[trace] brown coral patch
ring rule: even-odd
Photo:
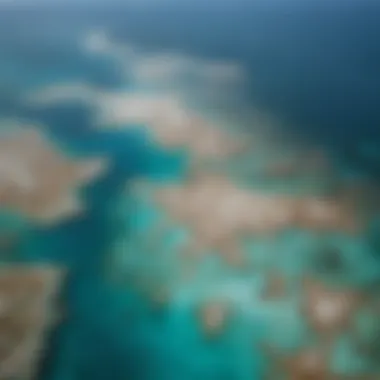
[[[65,156],[46,138],[36,129],[30,127],[26,129],[21,129],[15,133],[4,134],[0,139],[0,208],[11,210],[26,216],[40,224],[48,224],[77,215],[84,209],[75,194],[76,190],[101,175],[106,170],[106,161],[97,159],[93,160],[83,160],[75,161]]]
[[[35,368],[39,353],[43,345],[43,335],[50,324],[54,322],[53,313],[51,302],[59,290],[62,280],[62,271],[53,267],[3,267],[0,272],[0,378],[11,376],[23,379],[29,379]]]
[[[362,306],[364,299],[363,295],[354,290],[346,289],[336,289],[330,288],[314,279],[306,278],[303,283],[304,289],[304,295],[302,308],[308,322],[315,332],[327,339],[331,339],[341,332],[346,331],[349,327],[355,312]]]

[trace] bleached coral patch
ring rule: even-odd
[[[86,83],[75,82],[71,83],[64,82],[62,83],[58,83],[41,88],[28,94],[24,99],[27,104],[33,106],[46,106],[73,101],[92,105],[97,99],[98,91],[90,85]]]
[[[197,106],[211,109],[222,101],[224,105],[231,103],[227,98],[236,96],[235,90],[239,92],[246,78],[246,74],[243,68],[234,62],[214,61],[170,51],[145,51],[128,44],[121,44],[110,39],[104,31],[98,30],[87,33],[82,42],[82,47],[88,54],[98,54],[114,59],[125,72],[126,78],[133,83],[132,89],[123,91],[102,91],[84,83],[58,83],[35,91],[26,97],[26,102],[30,105],[43,106],[71,101],[77,101],[93,106],[97,127],[123,127],[142,125],[146,128],[158,143],[166,147],[186,149],[190,152],[190,156],[197,161],[204,159],[224,158],[242,150],[241,138],[226,132],[201,111]]]
[[[49,105],[69,101],[81,101],[94,107],[94,118],[97,128],[125,128],[138,126],[146,128],[156,141],[165,147],[184,148],[189,150],[193,157],[200,158],[221,158],[242,150],[247,141],[243,144],[242,138],[227,132],[205,117],[185,106],[179,97],[172,94],[161,94],[145,92],[106,92],[96,91],[90,86],[79,85],[51,86],[31,95],[28,100],[29,104],[38,105]]]
[[[104,30],[89,31],[84,37],[82,45],[85,51],[92,54],[100,54],[115,60],[125,74],[128,81],[132,81],[135,87],[148,89],[175,90],[180,92],[184,95],[190,95],[198,97],[207,102],[213,102],[223,100],[232,100],[243,88],[248,78],[248,74],[242,65],[234,61],[212,60],[193,56],[186,53],[174,51],[145,51],[138,46],[128,43],[119,43],[110,39]]]
[[[123,127],[130,125],[143,125],[153,136],[158,143],[166,147],[187,148],[194,158],[221,158],[242,151],[246,145],[240,136],[232,135],[195,112],[184,107],[179,99],[173,96],[165,96],[130,93],[126,93],[122,95],[105,94],[99,102],[99,124]]]
[[[124,126],[136,123],[140,124],[165,123],[171,126],[176,123],[180,129],[188,118],[186,111],[182,108],[178,99],[172,96],[158,95],[146,93],[125,92],[119,93],[106,93],[98,99],[98,105],[100,113],[100,117],[99,124],[119,126]]]

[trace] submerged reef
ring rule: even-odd
[[[185,148],[190,150],[194,159],[221,159],[244,151],[248,144],[235,134],[228,135],[203,117],[196,115],[194,111],[186,110],[177,97],[137,94],[130,95],[109,95],[100,100],[100,104],[102,125],[118,126],[137,125],[144,125],[156,140],[160,144],[167,148]]]
[[[182,183],[165,184],[140,182],[133,188],[135,192],[128,227],[132,229],[134,238],[126,240],[120,239],[114,250],[118,273],[149,303],[158,299],[172,313],[191,310],[200,327],[199,333],[212,340],[228,335],[237,323],[247,323],[246,332],[248,340],[250,328],[260,332],[252,335],[251,344],[261,352],[267,364],[262,364],[260,378],[295,380],[314,379],[318,380],[343,379],[378,379],[379,368],[372,358],[373,337],[379,324],[378,293],[367,292],[367,285],[380,275],[377,262],[372,260],[371,252],[364,243],[354,248],[344,244],[344,240],[360,242],[368,221],[356,214],[355,208],[342,197],[323,199],[313,197],[268,194],[231,183],[226,177],[210,176],[191,177]]]
[[[58,322],[59,310],[55,304],[63,281],[64,271],[53,266],[33,265],[3,265],[0,269],[0,337],[1,341],[0,350],[0,378],[5,379],[15,378],[20,379],[30,379],[35,378],[38,363],[44,355],[44,351],[49,349],[45,344],[45,334]]]
[[[211,120],[193,109],[184,106],[180,96],[173,94],[164,94],[148,92],[119,92],[101,91],[80,83],[75,83],[68,85],[55,85],[40,89],[26,98],[26,102],[33,107],[44,106],[72,100],[82,101],[95,109],[94,121],[99,129],[136,129],[136,126],[145,131],[149,139],[168,150],[188,150],[192,153],[191,158],[192,164],[197,167],[212,163],[220,165],[225,164],[227,160],[235,156],[240,156],[246,152],[251,143],[249,134],[237,133],[222,129]]]
[[[1,131],[0,146],[0,204],[1,210],[7,210],[21,215],[38,224],[53,224],[65,218],[69,218],[82,212],[83,208],[75,192],[79,188],[89,183],[104,173],[107,167],[107,161],[103,159],[97,159],[77,160],[67,157],[58,150],[40,130],[32,126],[19,127],[13,123],[8,122],[5,129]]]
[[[108,160],[101,158],[79,158],[63,150],[46,131],[44,126],[13,120],[2,120],[0,124],[0,317],[0,379],[34,379],[40,375],[41,364],[51,349],[50,342],[51,333],[61,322],[61,308],[56,302],[61,290],[67,266],[53,258],[56,252],[47,253],[44,251],[57,248],[44,247],[44,233],[48,233],[62,224],[75,220],[86,211],[85,200],[79,193],[80,190],[103,175],[108,168]]]
[[[378,214],[377,201],[373,194],[374,188],[364,183],[352,181],[340,176],[334,167],[334,162],[319,150],[291,147],[276,155],[270,154],[274,147],[267,141],[258,148],[254,144],[239,156],[234,156],[217,143],[234,166],[189,166],[182,178],[169,181],[155,181],[145,178],[127,184],[124,223],[128,231],[128,238],[121,233],[113,251],[116,278],[126,282],[149,304],[160,304],[160,309],[168,310],[166,316],[190,313],[199,328],[198,332],[208,343],[227,340],[241,324],[244,338],[262,358],[252,377],[274,380],[314,380],[377,379],[380,373],[380,366],[373,361],[372,340],[367,337],[375,335],[379,325],[378,294],[367,290],[380,275],[380,267],[366,238],[369,227]],[[248,157],[259,163],[251,175],[237,169],[246,164]],[[188,143],[189,163],[199,155]],[[244,368],[237,358],[233,365]],[[119,206],[118,215],[122,214],[123,206]],[[202,128],[197,139],[202,140]]]

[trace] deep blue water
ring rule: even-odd
[[[247,66],[252,79],[248,85],[252,104],[283,121],[289,133],[297,134],[304,138],[323,143],[345,152],[347,148],[354,150],[361,141],[374,138],[379,139],[380,118],[377,105],[380,98],[380,46],[378,42],[380,6],[373,2],[338,2],[324,3],[310,2],[309,6],[296,1],[291,5],[285,1],[282,5],[268,6],[250,4],[240,9],[225,7],[217,10],[196,8],[168,10],[142,11],[129,19],[127,15],[119,15],[119,21],[110,15],[116,35],[122,40],[131,39],[153,47],[186,50],[203,57],[217,57],[236,60]]]
[[[27,236],[19,260],[47,260],[68,265],[70,275],[62,296],[65,301],[67,317],[55,334],[41,370],[41,378],[55,380],[123,380],[127,379],[178,380],[226,380],[243,379],[235,368],[221,367],[220,372],[211,370],[212,365],[197,368],[173,359],[172,347],[168,347],[168,353],[157,353],[137,312],[136,299],[105,279],[104,274],[110,242],[115,239],[118,228],[111,214],[124,190],[126,181],[140,175],[175,175],[181,163],[180,157],[168,157],[166,153],[150,146],[139,132],[96,132],[92,130],[88,109],[74,104],[37,110],[28,109],[20,103],[19,95],[27,88],[54,80],[83,80],[103,88],[120,87],[121,79],[116,68],[107,60],[84,58],[73,44],[76,34],[92,25],[104,25],[119,41],[130,40],[155,49],[173,48],[206,57],[234,59],[247,66],[251,75],[248,103],[283,120],[288,132],[328,146],[350,165],[356,166],[376,179],[380,174],[380,161],[360,154],[359,142],[380,139],[380,114],[377,107],[380,97],[380,79],[379,8],[375,5],[338,7],[325,4],[317,8],[302,6],[263,8],[246,5],[242,9],[234,8],[207,9],[202,7],[191,9],[182,8],[139,10],[92,10],[20,8],[0,12],[0,115],[44,122],[51,134],[66,148],[79,154],[103,154],[111,158],[111,168],[106,176],[84,191],[89,213],[79,219],[65,223],[53,229],[33,231]],[[212,362],[225,345],[220,344],[207,351]],[[156,316],[152,326],[158,326],[161,320]]]
[[[380,94],[380,48],[378,43],[380,6],[375,1],[325,2],[298,2],[294,1],[257,3],[246,1],[233,5],[226,2],[215,8],[200,4],[189,6],[183,4],[151,7],[120,6],[116,9],[99,5],[91,10],[76,8],[40,9],[20,7],[8,17],[8,13],[3,13],[1,27],[5,32],[1,36],[3,52],[10,60],[21,59],[23,66],[16,72],[41,71],[56,77],[69,72],[71,78],[80,77],[101,85],[117,85],[119,79],[116,71],[100,62],[92,64],[92,70],[86,70],[86,63],[78,57],[74,61],[70,58],[75,52],[69,43],[79,30],[84,30],[91,25],[103,25],[121,41],[130,41],[156,49],[174,49],[205,57],[232,59],[244,64],[251,74],[251,81],[248,85],[252,104],[284,122],[289,132],[328,145],[344,154],[345,158],[378,176],[380,165],[360,156],[358,145],[371,139],[379,139],[380,118],[377,105]]]

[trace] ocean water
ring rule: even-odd
[[[182,305],[180,298],[154,309],[147,295],[138,291],[133,283],[140,274],[154,277],[156,272],[167,280],[172,278],[178,269],[173,259],[164,255],[172,249],[171,241],[182,226],[174,226],[152,246],[145,247],[144,203],[130,196],[128,190],[134,179],[144,178],[165,181],[181,178],[188,168],[188,156],[181,151],[168,151],[153,142],[140,126],[117,129],[100,129],[95,127],[93,105],[74,100],[35,107],[24,101],[24,95],[51,84],[83,82],[99,91],[128,91],[137,89],[136,80],[124,70],[127,63],[105,55],[87,55],[79,42],[87,32],[96,29],[105,30],[112,40],[124,46],[132,44],[153,55],[162,52],[176,52],[201,59],[233,61],[243,65],[248,74],[239,95],[210,101],[206,104],[191,98],[193,91],[185,80],[188,100],[215,118],[241,120],[246,110],[265,114],[279,122],[277,132],[301,146],[314,145],[326,149],[334,158],[333,163],[342,177],[348,173],[355,178],[367,179],[374,188],[380,172],[380,134],[377,104],[380,97],[380,51],[377,42],[379,8],[371,3],[336,5],[323,3],[317,7],[296,4],[264,7],[242,4],[214,9],[199,5],[189,9],[178,6],[157,9],[111,8],[92,9],[20,7],[4,8],[0,14],[0,118],[43,124],[43,131],[65,151],[78,156],[106,156],[112,163],[106,174],[80,193],[87,207],[85,215],[64,221],[51,228],[17,225],[22,242],[9,260],[20,262],[48,262],[65,265],[69,274],[61,296],[64,306],[62,323],[47,339],[47,348],[41,364],[39,378],[51,380],[124,379],[143,380],[240,380],[265,378],[265,356],[259,343],[264,336],[278,335],[285,345],[297,339],[298,328],[279,323],[278,332],[267,327],[260,318],[240,313],[224,334],[213,340],[205,339],[199,330],[192,303],[202,299],[204,290],[209,287],[209,272],[217,277],[220,288],[237,278],[245,283],[234,290],[243,300],[246,282],[255,287],[261,278],[250,272],[237,275],[219,267],[210,272],[204,262],[206,280],[202,277],[178,290],[179,298],[191,293],[189,304]],[[379,247],[376,243],[377,230],[375,226],[357,240],[345,235],[329,237],[346,253],[350,264],[344,280],[373,291],[380,275]],[[290,273],[303,272],[302,254],[313,247],[315,237],[295,230],[279,239],[255,239],[253,252],[265,258],[266,252],[283,251],[281,268]],[[343,341],[342,360],[337,364],[344,375],[361,376],[361,372],[347,364],[356,354],[345,354]],[[124,252],[131,252],[134,259],[143,261],[147,251],[156,256],[147,260],[148,269],[132,266]],[[365,370],[378,377],[378,366],[366,363]],[[244,165],[239,161],[231,170],[236,172]],[[256,133],[249,121],[245,131]],[[273,379],[288,378],[279,373]],[[223,86],[217,93],[230,91]],[[160,212],[149,208],[148,213]]]

